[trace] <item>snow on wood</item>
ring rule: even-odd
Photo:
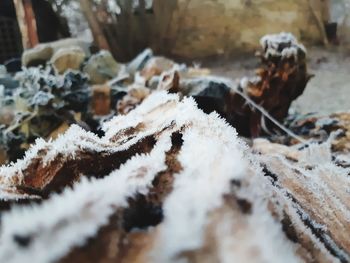
[[[294,159],[290,158],[291,155],[267,142],[266,143],[270,148],[268,153],[264,152],[267,147],[261,143],[255,144],[254,148],[257,152],[264,153],[257,157],[265,168],[265,175],[271,178],[277,194],[282,197],[291,209],[296,211],[302,222],[298,223],[307,225],[313,234],[318,240],[332,255],[344,262],[350,261],[350,246],[349,237],[350,231],[349,227],[350,219],[349,192],[350,186],[349,169],[338,166],[332,161],[330,150],[330,140],[320,145],[316,144],[309,145],[305,149],[299,150],[297,155],[294,154]],[[296,226],[296,222],[292,221],[293,227],[301,229],[300,225]]]
[[[266,203],[261,204],[265,209],[260,210],[253,205],[254,216],[242,215],[241,211],[229,207],[228,203],[232,202],[235,207],[236,198],[249,206],[255,198],[253,191],[258,190],[259,186],[254,184],[244,198],[250,198],[246,201],[231,189],[231,181],[248,184],[251,179],[247,176],[249,163],[249,159],[244,157],[245,148],[237,138],[234,130],[218,120],[216,114],[212,114],[208,117],[198,116],[193,122],[193,127],[186,130],[183,134],[183,146],[177,158],[183,166],[183,170],[177,176],[173,191],[166,200],[164,204],[164,222],[159,230],[159,236],[154,246],[153,257],[154,262],[183,262],[180,260],[197,258],[193,262],[231,262],[233,258],[237,258],[239,262],[248,262],[258,260],[246,252],[255,248],[259,256],[259,260],[273,262],[280,262],[287,258],[290,262],[299,261],[294,254],[292,245],[278,241],[285,240],[278,226],[273,224],[273,219],[268,213]],[[206,241],[211,250],[216,245],[219,249],[216,255],[212,255],[208,260],[202,250]],[[245,233],[241,236],[239,228],[244,229]],[[213,240],[206,240],[208,235],[212,235]],[[249,221],[244,225],[240,226],[243,220]],[[250,176],[256,176],[255,171]],[[274,256],[274,251],[280,252]],[[226,194],[226,200],[222,199]],[[242,242],[243,238],[247,242]]]
[[[138,192],[147,193],[147,189],[158,172],[165,168],[164,160],[166,151],[170,148],[169,136],[162,136],[150,155],[142,155],[136,156],[127,161],[120,169],[112,173],[103,180],[82,181],[73,188],[65,191],[60,195],[55,195],[41,205],[23,209],[17,208],[3,217],[3,230],[1,235],[0,262],[22,262],[29,258],[36,262],[52,262],[69,252],[72,247],[83,244],[87,238],[92,237],[96,234],[100,226],[106,224],[115,207],[124,207],[127,203],[127,198]],[[21,239],[28,239],[30,243],[28,249],[22,248],[21,253],[17,253],[18,249],[22,247]]]
[[[296,61],[298,58],[298,53],[306,54],[306,48],[300,43],[296,39],[293,34],[289,33],[281,32],[283,33],[267,35],[261,38],[260,43],[264,51],[264,58],[274,57],[278,57],[289,58],[293,57]]]
[[[38,204],[16,206],[10,205],[9,211],[2,214],[0,237],[0,262],[23,262],[29,258],[37,262],[230,262],[234,259],[238,262],[349,262],[349,205],[347,201],[349,185],[348,169],[336,166],[325,152],[330,149],[325,145],[302,150],[295,147],[288,149],[262,140],[253,147],[253,152],[237,136],[237,132],[215,113],[206,114],[199,110],[193,99],[163,92],[153,92],[138,107],[126,115],[120,115],[104,124],[105,136],[100,138],[75,126],[56,140],[47,142],[40,140],[28,151],[24,159],[0,170],[1,188],[11,188],[18,195],[37,194],[41,200]],[[323,164],[318,164],[305,158],[305,163],[301,161],[302,156],[307,156],[310,152],[322,156]]]
[[[27,48],[31,48],[38,44],[39,42],[37,31],[36,19],[35,16],[32,6],[32,4],[31,0],[14,0],[14,2],[16,13],[17,18],[22,36],[22,44],[25,49]]]

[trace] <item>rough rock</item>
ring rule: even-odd
[[[22,55],[22,65],[27,67],[41,65],[45,65],[58,50],[64,48],[62,49],[69,48],[75,46],[80,47],[84,52],[86,56],[90,56],[90,50],[91,43],[84,40],[72,38],[68,38],[66,39],[60,40],[52,42],[40,44],[33,48],[28,50],[25,50]]]
[[[82,64],[85,59],[85,53],[81,48],[77,46],[73,47],[66,48],[62,48],[56,51],[52,57],[50,61],[50,62],[54,67],[56,70],[58,74],[62,74],[68,70],[79,70]]]
[[[117,76],[120,70],[120,66],[114,59],[110,52],[105,50],[103,50],[98,53],[91,56],[82,70],[90,76],[90,82],[93,84],[103,84],[115,77]]]
[[[54,52],[52,47],[44,44],[41,44],[35,47],[35,48],[24,51],[22,55],[22,65],[28,67],[42,65],[49,61],[52,56]]]

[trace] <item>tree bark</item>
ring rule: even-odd
[[[93,12],[92,7],[92,5],[89,0],[80,0],[81,9],[86,18],[88,22],[94,38],[94,40],[97,45],[100,49],[103,49],[110,50],[110,47],[97,20],[96,16]]]
[[[14,4],[16,11],[17,18],[22,37],[22,42],[24,50],[25,49],[31,48],[38,44],[39,42],[37,31],[37,28],[35,16],[33,11],[32,4],[31,0],[14,0]]]

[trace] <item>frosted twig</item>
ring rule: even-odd
[[[231,80],[229,86],[230,86],[232,90],[238,94],[243,98],[250,104],[260,112],[273,123],[287,134],[293,138],[299,141],[304,144],[308,144],[308,142],[301,137],[296,134],[283,125],[279,122],[267,112],[264,108],[257,104],[247,95],[243,92],[238,89],[236,84],[235,86]]]

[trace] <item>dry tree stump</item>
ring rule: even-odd
[[[308,153],[302,150],[256,142],[252,152],[237,136],[236,131],[215,113],[206,114],[199,110],[192,98],[179,99],[178,95],[162,92],[153,92],[139,107],[125,115],[116,117],[104,125],[105,136],[100,138],[73,125],[63,136],[52,142],[39,141],[28,151],[24,159],[0,170],[1,197],[4,211],[2,215],[0,237],[0,262],[24,262],[29,258],[34,262],[228,262],[240,262],[348,262],[350,250],[349,243],[349,192],[350,180],[347,174],[348,170],[334,165],[327,154],[320,164],[301,157]],[[321,146],[314,147],[315,153],[327,151]],[[19,199],[22,206],[13,206]],[[303,160],[309,160],[309,167]]]

